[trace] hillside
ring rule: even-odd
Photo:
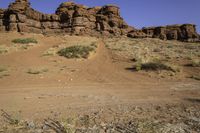
[[[0,59],[1,63],[0,68],[0,107],[5,111],[11,115],[12,119],[16,119],[21,122],[13,125],[5,122],[5,117],[1,117],[1,123],[2,131],[14,132],[14,130],[25,131],[38,131],[44,126],[43,119],[52,118],[59,121],[66,126],[64,120],[70,118],[77,122],[81,122],[82,117],[88,121],[87,117],[93,118],[95,113],[96,119],[97,123],[89,123],[89,128],[83,123],[80,125],[69,123],[68,128],[79,129],[84,132],[85,126],[88,131],[91,130],[96,133],[101,128],[103,122],[109,130],[121,125],[122,130],[138,130],[143,133],[146,130],[154,132],[153,125],[138,127],[137,124],[145,124],[142,120],[151,121],[156,125],[163,127],[155,129],[165,131],[169,129],[179,131],[183,128],[188,131],[199,131],[198,122],[192,119],[192,124],[178,125],[184,121],[179,121],[173,118],[182,119],[185,121],[191,121],[190,117],[199,118],[199,103],[200,87],[199,78],[200,74],[199,61],[199,57],[200,43],[186,43],[175,41],[164,41],[157,39],[145,39],[109,38],[82,37],[76,36],[46,36],[37,34],[2,33],[0,37]],[[70,58],[59,56],[58,51],[71,46],[84,46],[93,47],[93,52],[86,57]],[[32,38],[38,43],[23,44],[15,43],[14,39]],[[135,125],[130,128],[125,123],[133,121]],[[43,132],[54,132],[49,128],[42,128]],[[170,122],[173,126],[175,122],[177,127],[166,127]],[[192,109],[196,114],[191,114],[186,111]],[[113,117],[124,119],[121,121],[116,121]],[[156,116],[160,121],[156,124],[154,120]],[[160,115],[167,118],[164,122]],[[107,127],[111,121],[113,127]],[[28,121],[28,128],[24,125]],[[95,124],[98,128],[94,129]],[[163,110],[166,112],[162,115]],[[145,114],[144,118],[140,117]],[[182,116],[176,115],[177,114],[182,114]],[[196,124],[196,128],[192,128]]]

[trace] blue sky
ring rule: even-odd
[[[96,6],[101,6],[107,4],[117,4],[121,9],[121,15],[129,25],[139,28],[151,26],[157,26],[171,24],[175,24],[192,23],[197,25],[198,31],[200,34],[200,0],[75,0],[76,3],[78,3],[86,5],[91,7]],[[30,0],[31,4],[33,8],[45,13],[54,13],[59,4],[63,2],[66,2],[68,0]],[[0,8],[6,8],[10,2],[12,2],[15,0],[0,0]]]

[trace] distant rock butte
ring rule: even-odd
[[[126,36],[134,38],[147,38],[145,37],[154,38],[159,38],[165,40],[176,40],[194,42],[199,41],[200,37],[196,31],[196,26],[192,24],[174,25],[167,26],[163,27],[156,27],[144,28],[140,30],[134,28],[128,25],[123,19],[120,15],[120,9],[115,5],[108,5],[101,7],[96,7],[90,8],[83,5],[72,3],[74,2],[65,2],[61,4],[56,10],[55,14],[44,14],[33,9],[32,9],[28,0],[16,0],[15,2],[10,4],[8,9],[0,9],[0,31],[3,32],[7,31],[24,32],[32,33],[53,34],[63,34],[78,35],[103,36],[107,37],[122,36]]]

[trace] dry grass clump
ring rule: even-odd
[[[29,69],[28,69],[27,73],[29,74],[38,75],[36,74],[41,74],[49,71],[48,70],[47,68],[31,68]]]
[[[12,125],[18,125],[20,121],[18,120],[20,119],[15,118],[3,110],[1,108],[1,115],[5,120],[7,122]]]
[[[6,77],[10,75],[8,72],[8,71],[7,67],[3,66],[0,66],[0,78]]]
[[[54,48],[50,48],[44,52],[43,55],[44,56],[52,56],[56,55],[57,51],[58,50]]]
[[[0,66],[0,72],[4,72],[8,70],[7,69],[5,66]]]
[[[193,59],[191,65],[191,66],[196,67],[200,67],[200,60],[198,59]]]
[[[0,54],[3,54],[8,52],[8,48],[6,46],[2,45],[0,47]]]
[[[91,46],[75,45],[77,46],[72,46],[65,48],[64,48],[59,51],[58,50],[58,55],[63,56],[67,58],[88,58],[88,57],[90,53],[91,52],[95,50],[95,48]]]
[[[32,38],[22,38],[24,39],[19,38],[17,39],[12,40],[13,43],[25,44],[34,43],[38,43],[36,39]]]
[[[200,75],[192,75],[190,78],[197,80],[200,80]]]

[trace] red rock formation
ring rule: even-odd
[[[188,41],[194,42],[195,41],[199,41],[199,36],[196,32],[195,25],[189,24],[179,25],[175,25],[163,27],[156,27],[144,28],[141,30],[137,30],[127,24],[120,15],[120,10],[118,6],[112,5],[107,5],[102,7],[98,7],[90,8],[83,5],[72,3],[74,2],[65,2],[60,5],[56,10],[55,14],[44,14],[35,10],[31,8],[28,0],[16,0],[15,2],[10,4],[7,10],[0,9],[0,31],[9,31],[26,32],[48,34],[71,34],[80,35],[103,36],[109,37],[112,36],[126,36],[134,38],[138,38],[151,37],[163,39],[173,40]]]
[[[3,30],[4,24],[3,23],[4,11],[3,9],[0,9],[0,31],[5,31]]]
[[[181,25],[170,25],[163,27],[154,27],[144,28],[141,30],[149,36],[149,37],[158,38],[165,40],[178,40],[183,41],[194,42],[199,41],[200,38],[199,37],[198,33],[196,31],[196,26],[192,24],[185,24]]]

